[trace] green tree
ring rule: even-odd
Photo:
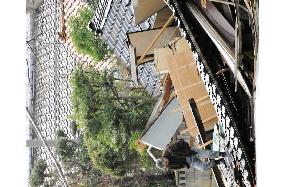
[[[95,186],[99,183],[101,175],[100,171],[92,167],[92,163],[85,146],[82,143],[82,141],[79,137],[79,141],[76,141],[69,139],[67,135],[62,130],[58,130],[56,133],[56,145],[55,149],[66,171],[70,171],[72,170],[73,172],[68,173],[67,176],[70,182],[70,185],[76,185],[82,184],[88,186]]]
[[[112,73],[102,72],[98,72],[91,68],[86,68],[78,67],[74,72],[71,79],[72,90],[72,95],[71,99],[73,108],[72,118],[76,123],[83,133],[84,144],[86,145],[89,155],[96,168],[100,169],[103,173],[110,174],[114,176],[123,176],[127,173],[134,172],[134,166],[138,166],[141,161],[139,153],[135,150],[130,148],[131,139],[134,133],[141,133],[144,128],[152,109],[154,99],[144,89],[131,87],[130,81],[127,81],[116,78]]]
[[[103,59],[108,53],[107,45],[101,40],[99,36],[98,36],[88,28],[94,14],[93,10],[89,8],[83,8],[79,10],[79,15],[75,17],[71,17],[69,22],[71,39],[74,44],[75,47],[78,52],[83,54],[90,55],[95,61],[99,61]]]
[[[84,146],[80,141],[76,141],[69,139],[65,133],[61,130],[56,131],[56,146],[55,148],[56,152],[61,160],[62,161],[66,163],[69,163],[69,166],[75,166],[79,167],[80,171],[83,171],[90,170],[88,165],[90,165],[90,159]]]
[[[74,141],[71,141],[66,138],[60,137],[62,138],[59,138],[56,142],[56,150],[59,155],[60,156],[62,160],[67,160],[71,157],[74,156],[76,147],[73,142]]]
[[[45,171],[47,167],[47,165],[45,161],[40,159],[40,160],[37,161],[33,169],[29,180],[30,180],[30,185],[34,187],[40,186],[40,185],[44,184],[44,180],[47,175],[46,176]]]
[[[63,130],[60,130],[56,131],[56,137],[59,138],[66,138],[67,136],[64,132]]]

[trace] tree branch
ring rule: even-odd
[[[32,41],[37,40],[38,37],[42,35],[42,33],[39,34],[31,39],[26,41],[26,44],[28,44]]]

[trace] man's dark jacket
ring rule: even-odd
[[[189,144],[186,142],[182,140],[178,140],[171,143],[167,146],[162,155],[162,157],[164,157],[168,159],[169,161],[169,163],[167,167],[169,169],[180,169],[185,167],[189,168],[190,167],[186,161],[186,157],[191,156],[196,154],[196,152],[191,150]]]

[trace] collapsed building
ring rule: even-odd
[[[226,151],[230,156],[212,170],[218,186],[254,186],[256,182],[255,175],[255,147],[254,124],[254,109],[257,62],[258,38],[258,1],[250,0],[224,1],[210,0],[206,1],[194,0],[190,1],[174,0],[143,0],[138,1],[118,0],[105,1],[100,0],[94,19],[91,24],[92,31],[97,32],[112,51],[119,57],[131,73],[132,80],[137,84],[141,84],[153,95],[161,95],[146,126],[144,131],[141,135],[139,144],[143,147],[155,148],[161,150],[173,139],[176,134],[183,135],[187,134],[195,139],[201,145],[213,142],[212,148]],[[180,124],[184,124],[181,131]],[[150,150],[150,155],[155,159]]]
[[[252,186],[256,183],[255,174],[254,108],[257,62],[258,38],[258,1],[252,0],[221,1],[213,0],[193,0],[189,1],[175,0],[100,0],[93,20],[90,26],[103,40],[128,69],[134,83],[143,85],[151,95],[156,96],[161,95],[139,140],[141,147],[148,146],[149,154],[155,158],[151,152],[151,148],[163,150],[167,144],[175,138],[194,137],[200,146],[212,142],[212,148],[227,151],[229,157],[212,170],[218,186]],[[71,122],[65,119],[71,112],[69,76],[78,61],[91,64],[91,59],[87,56],[77,54],[70,39],[66,22],[69,17],[76,14],[77,9],[86,5],[78,0],[67,1],[57,0],[53,1],[44,1],[33,17],[35,33],[37,39],[36,46],[28,49],[35,58],[35,62],[27,60],[28,66],[29,91],[27,105],[46,140],[54,139],[56,130],[62,129],[73,139],[68,127]],[[31,155],[36,160],[40,158],[48,159],[48,155],[41,146],[31,149]],[[35,134],[31,133],[29,138],[36,138]],[[177,171],[177,176],[181,176],[181,172]],[[53,165],[49,159],[48,164]]]

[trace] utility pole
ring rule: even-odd
[[[36,133],[37,133],[37,134],[42,142],[47,152],[49,157],[50,157],[54,164],[56,169],[57,169],[58,172],[64,187],[68,187],[67,182],[63,174],[62,170],[60,166],[51,152],[50,149],[44,139],[41,133],[35,123],[32,117],[31,116],[30,111],[29,113],[28,108],[26,108],[27,116],[28,116],[30,121],[31,121]]]

